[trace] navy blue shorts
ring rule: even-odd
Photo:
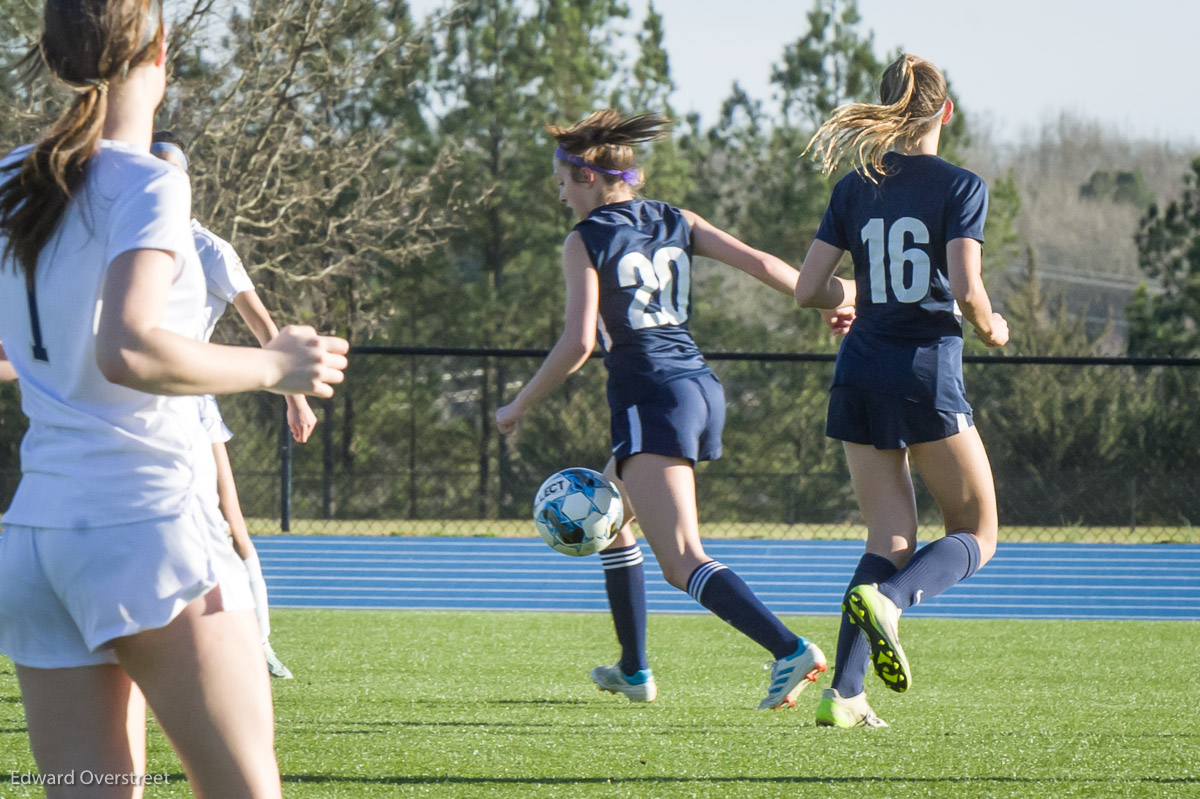
[[[714,374],[706,374],[701,376],[676,379],[657,388],[636,405],[613,412],[611,417],[612,453],[617,462],[619,475],[621,461],[635,454],[646,453],[689,459],[692,463],[720,458],[722,446],[721,439],[725,418],[725,404],[723,388]]]
[[[900,449],[916,444],[941,440],[964,431],[973,425],[972,413],[968,411],[964,413],[945,411],[893,396],[849,386],[836,386],[831,389],[827,420],[826,435],[831,438],[863,445],[871,445],[880,450]]]

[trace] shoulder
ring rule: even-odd
[[[119,206],[141,209],[138,213],[163,209],[171,212],[182,211],[190,219],[191,187],[186,174],[165,161],[131,147],[116,147],[106,142],[89,165],[87,183],[103,197],[110,198]]]
[[[236,253],[230,243],[219,236],[193,219],[191,225],[192,232],[198,250],[208,250],[227,258],[237,258]]]
[[[939,158],[936,161],[937,167],[951,185],[958,191],[967,193],[982,192],[986,193],[987,189],[986,182],[977,174],[965,168]]]

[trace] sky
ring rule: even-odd
[[[1067,112],[1098,121],[1127,136],[1200,147],[1200,57],[1196,39],[1200,26],[1200,2],[1191,0],[857,0],[863,28],[872,31],[879,58],[899,47],[936,63],[948,76],[961,106],[976,120],[985,120],[999,140],[1014,140]],[[784,47],[805,33],[812,0],[651,0],[664,19],[667,50],[676,90],[671,99],[677,114],[698,111],[706,125],[715,122],[721,104],[736,80],[754,97],[770,97],[770,68],[781,60]],[[644,18],[649,0],[628,0],[636,25]],[[444,5],[443,0],[411,0],[417,15]]]

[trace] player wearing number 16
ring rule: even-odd
[[[580,221],[565,242],[562,262],[567,300],[563,333],[544,363],[513,401],[496,412],[499,431],[510,434],[534,403],[561,383],[590,357],[598,328],[606,354],[613,454],[605,475],[624,482],[621,491],[631,504],[617,538],[601,554],[608,597],[622,653],[619,664],[593,668],[591,678],[603,690],[623,694],[633,701],[653,701],[657,691],[645,652],[646,607],[641,552],[629,526],[635,512],[667,580],[772,653],[774,661],[769,688],[760,709],[793,704],[795,695],[826,668],[822,651],[785,627],[734,572],[706,555],[699,537],[694,464],[719,457],[725,408],[722,386],[704,361],[688,330],[692,256],[706,256],[738,268],[784,294],[792,294],[798,275],[794,269],[773,256],[751,248],[691,212],[635,196],[643,175],[635,165],[632,145],[664,136],[669,120],[657,115],[624,116],[606,109],[569,128],[549,127],[558,144],[554,164],[562,201]]]
[[[817,723],[832,726],[885,726],[867,706],[863,683],[869,660],[889,688],[902,693],[913,680],[896,632],[900,611],[951,587],[986,563],[995,551],[998,524],[992,472],[963,389],[961,316],[965,316],[986,346],[1001,347],[1008,339],[1007,322],[993,311],[981,279],[981,251],[988,191],[981,178],[936,156],[942,127],[951,120],[953,108],[942,73],[929,62],[906,54],[884,70],[878,104],[841,105],[818,131],[810,146],[830,174],[847,151],[857,155],[857,169],[837,182],[821,226],[805,260],[795,294],[801,307],[831,308],[855,303],[857,315],[838,354],[829,404],[827,435],[843,442],[853,487],[867,528],[867,547],[845,594],[833,684],[818,707]],[[916,552],[917,519],[909,463],[916,467],[941,510],[947,535]],[[855,265],[853,282],[834,277],[835,269],[847,249]]]

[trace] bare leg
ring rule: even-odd
[[[637,509],[639,522],[644,535],[654,552],[667,582],[679,589],[686,590],[688,579],[698,567],[710,560],[704,551],[699,535],[694,473],[691,463],[686,459],[643,453],[628,458],[624,461],[625,493],[633,507]]]
[[[843,442],[852,483],[867,531],[866,552],[890,559],[897,568],[902,568],[916,549],[917,517],[914,493],[905,450],[878,450],[871,446]]]
[[[913,445],[910,450],[914,464],[938,505],[943,516],[947,533],[966,532],[974,536],[980,551],[980,568],[994,556],[998,535],[998,515],[993,477],[986,451],[975,427],[970,428],[944,440]]]
[[[275,756],[271,693],[253,616],[247,611],[221,612],[219,588],[190,603],[168,626],[121,638],[114,642],[121,664],[140,686],[163,729],[181,759],[195,795],[203,799],[277,799],[281,796],[280,779]]]
[[[143,793],[141,785],[81,785],[79,775],[85,771],[100,775],[145,774],[145,703],[140,692],[123,669],[115,664],[62,669],[16,668],[28,725],[31,747],[40,773],[46,776],[76,773],[75,785],[45,786],[48,799],[83,797],[91,799],[139,799]]]
[[[874,447],[844,442],[844,448],[853,485],[867,530],[866,552],[857,566],[846,591],[860,584],[880,583],[889,578],[910,559],[916,547],[917,521],[914,493],[905,450],[878,450]],[[839,630],[836,662],[832,686],[845,699],[863,694],[865,677],[870,663],[870,648],[864,635],[843,612]]]
[[[268,668],[272,676],[291,679],[292,673],[276,655],[269,642],[271,630],[270,623],[268,593],[255,547],[250,537],[240,504],[225,443],[217,442],[212,445],[217,471],[219,505],[229,527],[234,549],[242,560],[247,572],[255,605],[255,614],[259,629],[260,638]]]
[[[707,556],[700,541],[693,466],[685,459],[641,452],[622,462],[626,486],[645,536],[653,549],[668,584],[687,592],[699,603],[769,651],[776,660],[802,655],[808,658],[806,668],[794,672],[800,678],[815,680],[808,672],[825,671],[824,656],[816,647],[810,649],[767,608],[736,573]],[[786,676],[759,707],[775,707],[792,700],[797,683]]]
[[[256,555],[256,550],[248,533],[248,529],[242,512],[226,446],[221,442],[215,442],[212,447],[217,469],[217,483],[220,509],[229,526],[234,548],[241,559],[246,560]]]
[[[622,480],[617,476],[615,458],[610,458],[603,472],[604,476],[617,487],[621,494],[623,506],[623,522],[618,534],[610,546],[618,549],[632,546],[637,542],[632,530],[632,524],[636,519],[636,515],[630,500],[628,492]]]

